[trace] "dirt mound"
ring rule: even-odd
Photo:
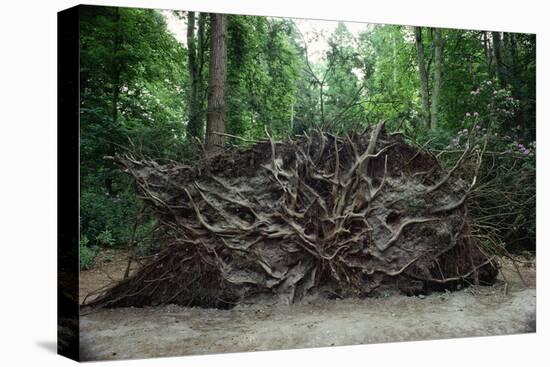
[[[486,256],[469,233],[465,204],[471,185],[462,168],[469,155],[468,148],[452,170],[446,172],[431,153],[407,144],[401,135],[385,133],[382,123],[362,134],[342,137],[320,132],[285,141],[263,140],[249,148],[216,156],[192,166],[176,163],[163,165],[147,160],[138,161],[129,156],[114,158],[135,179],[142,199],[156,215],[169,239],[168,245],[132,276],[116,285],[94,300],[92,306],[136,306],[174,303],[179,305],[228,308],[240,302],[273,302],[292,303],[312,292],[326,293],[339,297],[367,295],[382,289],[396,288],[407,294],[416,294],[435,287],[451,288],[462,281],[492,283],[497,275],[493,259]]]

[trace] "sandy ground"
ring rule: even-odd
[[[123,278],[127,265],[127,256],[128,252],[125,250],[104,250],[97,255],[94,262],[94,266],[89,270],[80,272],[80,287],[79,298],[81,305],[87,296],[88,297],[86,301],[90,301],[95,297],[93,292],[97,290],[121,280]],[[131,266],[131,273],[139,265],[132,261]]]
[[[396,295],[378,298],[336,300],[312,299],[294,305],[281,307],[255,306],[238,306],[231,310],[189,308],[171,305],[161,307],[108,309],[81,317],[81,360],[121,359],[200,354],[335,346],[387,342],[511,334],[536,331],[535,269],[533,265],[523,264],[521,270],[528,286],[522,283],[509,262],[504,265],[504,276],[508,282],[501,281],[492,287],[470,287],[454,293],[436,293],[421,298]],[[125,266],[123,253],[114,253],[108,262],[98,261],[98,267],[81,274],[81,291],[88,292],[122,276]]]

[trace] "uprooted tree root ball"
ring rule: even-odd
[[[140,306],[172,303],[190,306],[227,308],[241,302],[294,303],[310,293],[333,295],[338,297],[363,296],[389,289],[397,289],[410,295],[434,289],[450,289],[464,282],[492,284],[498,272],[494,257],[487,256],[469,233],[465,203],[472,184],[460,168],[467,160],[467,151],[450,171],[444,170],[433,155],[420,148],[408,145],[400,134],[388,134],[381,123],[362,134],[340,137],[319,131],[284,141],[260,140],[251,147],[213,157],[192,166],[174,163],[163,165],[147,160],[138,161],[129,155],[114,158],[136,181],[141,198],[157,217],[169,240],[163,250],[153,256],[134,274],[101,294],[89,306]]]

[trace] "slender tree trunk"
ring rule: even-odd
[[[521,85],[519,65],[519,60],[518,47],[515,34],[511,33],[509,36],[508,53],[510,56],[510,67],[509,69],[510,83],[512,86],[512,95],[517,99],[521,100]]]
[[[515,34],[511,33],[510,36],[510,41],[509,48],[510,46],[511,64],[511,68],[512,74],[517,75],[519,70],[518,71],[519,61],[518,50],[516,36]]]
[[[223,149],[224,141],[224,136],[216,133],[224,133],[225,128],[224,123],[224,113],[227,70],[227,31],[226,16],[222,14],[216,14],[212,13],[210,16],[210,56],[208,86],[208,102],[207,121],[206,144],[206,152],[209,157]]]
[[[198,34],[198,73],[197,71],[198,79],[198,96],[197,94],[199,108],[198,112],[201,124],[201,134],[200,138],[203,139],[204,137],[204,118],[205,108],[204,104],[206,99],[206,90],[204,78],[205,55],[205,51],[208,47],[205,40],[205,35],[206,13],[199,13]]]
[[[113,126],[113,130],[118,122],[118,104],[121,86],[121,66],[118,55],[123,43],[120,21],[120,12],[119,8],[115,8],[114,20],[115,18],[114,27],[114,35],[112,52],[111,79],[112,88],[111,101],[111,117]],[[105,187],[109,195],[114,195],[113,180],[111,176],[107,176],[104,180]],[[111,142],[109,142],[109,151],[108,155],[115,156],[115,145]]]
[[[118,109],[117,107],[119,98],[120,90],[120,74],[121,72],[120,67],[120,63],[117,55],[120,50],[122,43],[122,36],[120,26],[120,15],[119,8],[115,8],[115,32],[113,41],[112,70],[112,81],[111,79],[112,86],[111,113],[113,124],[117,124],[118,114]]]
[[[321,125],[319,126],[324,126],[325,121],[324,110],[324,98],[323,87],[324,87],[323,83],[320,83],[319,85],[320,87],[319,92],[320,104],[320,108],[321,122],[320,120]]]
[[[187,40],[188,60],[189,82],[188,116],[189,122],[188,120],[187,131],[189,136],[202,139],[202,121],[199,120],[198,111],[198,81],[199,83],[195,36],[195,13],[189,11],[187,21]]]
[[[294,128],[294,99],[291,103],[291,107],[290,122],[290,133],[293,134]]]
[[[396,38],[395,29],[392,29],[392,34],[391,32],[392,38],[392,50],[393,76],[393,80],[394,88],[398,87],[397,86],[397,51]]]
[[[523,107],[523,94],[521,89],[521,85],[519,65],[519,58],[516,37],[514,33],[508,34],[507,53],[509,57],[508,81],[510,82],[512,89],[512,97],[519,100],[519,107],[516,113],[515,119],[516,124],[520,126],[520,129],[523,134],[525,133],[525,121]]]
[[[512,94],[514,97],[519,99],[521,90],[521,82],[519,79],[519,72],[518,67],[519,59],[516,39],[515,34],[511,33],[503,33],[503,38],[505,47],[505,51],[506,59],[505,57],[506,71],[507,76],[506,78],[512,89]]]
[[[489,43],[488,34],[485,30],[482,33],[482,38],[484,50],[485,58],[487,69],[489,74],[492,74],[492,56],[490,47]]]
[[[501,86],[505,87],[507,83],[506,76],[506,72],[505,67],[503,62],[502,49],[501,39],[500,32],[492,32],[493,49],[495,60],[497,77]]]
[[[187,37],[188,59],[189,83],[188,114],[188,120],[187,130],[188,136],[197,138],[202,141],[204,138],[204,101],[205,97],[204,90],[203,70],[204,64],[204,51],[205,47],[204,42],[205,34],[205,16],[203,12],[198,15],[198,34],[195,36],[196,20],[196,12],[189,12],[187,23]]]
[[[513,64],[512,37],[514,36],[510,33],[504,32],[502,33],[501,52],[501,59],[503,65],[503,69],[505,76],[505,80],[507,84],[513,87],[514,71],[512,66]]]
[[[437,27],[434,31],[434,37],[433,41],[434,49],[434,66],[433,83],[431,101],[431,128],[437,128],[438,124],[438,110],[440,89],[441,85],[442,63],[442,53],[443,45],[442,34],[442,30]]]
[[[422,27],[414,27],[415,33],[415,38],[417,53],[417,58],[419,71],[420,87],[420,91],[422,99],[422,103],[423,107],[422,112],[422,118],[426,126],[430,128],[430,106],[428,86],[428,76],[427,74],[424,56],[424,48],[422,38]]]

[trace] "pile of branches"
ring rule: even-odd
[[[130,155],[112,157],[116,163],[135,179],[141,199],[156,216],[168,239],[164,248],[150,259],[133,275],[104,291],[89,306],[138,306],[174,303],[189,306],[228,308],[240,302],[272,302],[293,303],[312,293],[338,296],[363,296],[392,289],[411,295],[435,289],[450,289],[464,282],[492,284],[498,272],[494,256],[487,255],[470,232],[465,202],[475,182],[477,161],[469,146],[451,170],[444,170],[434,155],[424,149],[407,144],[402,135],[386,133],[381,123],[361,134],[342,137],[319,131],[276,142],[271,137],[255,142],[251,147],[209,158],[194,165],[175,163],[161,165],[151,160],[137,160]]]

